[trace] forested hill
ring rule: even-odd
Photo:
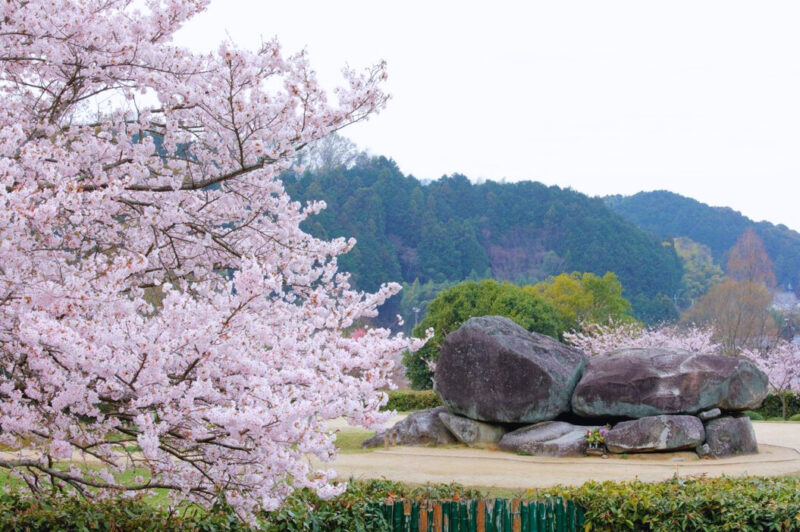
[[[794,288],[800,285],[800,234],[782,225],[776,225],[766,222],[756,222],[727,207],[713,207],[690,198],[666,191],[642,192],[632,196],[609,196],[604,199],[608,205],[627,220],[663,239],[685,236],[710,248],[716,262],[725,267],[728,252],[745,230],[752,227],[761,239],[767,252],[774,264],[774,272],[780,286],[785,289],[790,283]]]
[[[670,298],[678,289],[683,269],[674,249],[615,214],[601,199],[593,199],[572,190],[546,186],[535,182],[473,184],[463,175],[445,177],[425,185],[413,177],[403,175],[393,161],[377,157],[363,160],[352,169],[338,168],[299,175],[285,174],[284,179],[288,192],[296,201],[325,200],[329,208],[306,222],[306,229],[320,237],[354,236],[359,242],[355,249],[341,259],[342,268],[353,273],[356,286],[373,291],[380,283],[390,281],[458,281],[469,278],[491,277],[519,282],[534,282],[564,271],[616,272],[638,315],[649,320],[666,319],[675,312]]]

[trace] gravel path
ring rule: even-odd
[[[377,450],[369,453],[341,454],[332,465],[341,478],[383,478],[414,483],[441,482],[457,482],[464,485],[521,489],[552,486],[557,484],[578,485],[590,480],[632,480],[657,481],[679,476],[761,475],[766,476],[800,474],[800,424],[753,422],[761,450],[760,454],[715,460],[707,459],[700,460],[694,453],[662,453],[646,455],[630,455],[625,459],[612,455],[608,460],[596,457],[566,458],[544,458],[518,455],[496,451],[454,447],[442,448],[395,447]]]

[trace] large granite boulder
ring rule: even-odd
[[[550,419],[569,411],[570,397],[584,367],[586,356],[581,351],[567,346],[548,336],[529,332],[504,316],[470,318],[457,330],[447,335],[442,346],[434,381],[434,389],[448,408],[453,412],[476,420],[512,423],[531,423]]]
[[[706,437],[706,442],[708,446],[708,457],[721,458],[745,454],[753,454],[758,453],[758,446],[750,418],[744,417],[720,417],[710,421],[705,425]]]
[[[559,421],[547,421],[515,430],[504,435],[498,444],[501,450],[540,456],[557,457],[580,456],[585,454],[587,447],[586,436],[588,431],[597,427],[578,426]]]
[[[620,350],[590,359],[572,397],[572,409],[578,415],[588,417],[623,417],[638,418],[664,414],[695,413],[717,407],[727,410],[743,410],[759,408],[767,393],[767,376],[750,361],[728,356],[693,353],[679,349],[663,348],[638,348]]]
[[[503,426],[491,424],[474,420],[447,412],[439,412],[439,418],[454,436],[460,441],[470,446],[488,444],[496,444],[507,431]]]
[[[396,445],[425,446],[445,445],[456,443],[456,439],[449,431],[439,418],[439,414],[447,410],[443,407],[423,410],[412,413],[386,431],[378,433],[362,443],[362,447],[376,447],[383,446],[388,435],[390,444]]]
[[[611,453],[635,453],[686,449],[694,448],[703,443],[705,439],[705,431],[702,422],[696,416],[682,415],[663,415],[646,417],[630,421],[621,422],[608,431],[605,437],[605,445]]]

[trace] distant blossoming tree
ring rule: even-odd
[[[646,328],[637,323],[616,323],[612,322],[607,325],[593,324],[584,326],[581,332],[564,333],[564,341],[582,350],[590,356],[603,355],[615,350],[625,348],[666,347],[683,349],[691,352],[706,353],[717,353],[720,348],[712,339],[712,330],[693,327],[663,326],[654,329]]]
[[[785,420],[787,413],[787,404],[784,392],[792,390],[800,390],[800,345],[783,340],[779,340],[775,344],[759,349],[743,349],[741,354],[755,363],[768,376],[770,386],[777,394],[780,399],[782,408],[782,416]]]
[[[0,443],[12,452],[0,453],[0,466],[21,477],[34,492],[50,487],[100,496],[125,490],[169,489],[176,498],[206,503],[221,495],[245,516],[260,508],[275,508],[292,489],[309,487],[327,495],[340,488],[331,484],[332,473],[312,469],[306,457],[332,458],[335,436],[326,431],[324,421],[341,416],[368,427],[380,423],[381,392],[396,352],[420,345],[377,328],[349,337],[343,333],[361,317],[375,316],[376,307],[400,288],[391,284],[370,295],[352,290],[346,274],[337,272],[337,256],[354,246],[353,240],[319,241],[299,229],[300,221],[324,207],[320,202],[303,207],[290,201],[276,177],[305,145],[372,114],[385,105],[383,64],[361,74],[345,70],[346,87],[335,91],[335,104],[320,87],[303,54],[286,58],[275,41],[252,53],[224,43],[215,54],[197,55],[170,44],[171,35],[208,2],[201,0],[9,0],[0,4]],[[79,455],[96,460],[100,468],[56,467],[55,462]],[[122,486],[113,474],[132,467],[145,467],[150,474]],[[104,101],[104,113],[89,113]]]

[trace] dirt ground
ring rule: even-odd
[[[800,474],[800,423],[781,423],[753,422],[760,449],[760,454],[721,459],[699,459],[696,454],[688,452],[628,455],[626,459],[614,454],[609,457],[549,458],[525,456],[497,451],[454,447],[440,448],[394,447],[366,453],[341,454],[332,465],[341,478],[381,478],[416,483],[455,482],[470,486],[495,487],[522,489],[563,485],[579,485],[590,480],[632,480],[655,481],[667,479],[676,475],[680,477],[704,475],[712,476],[777,475]]]

